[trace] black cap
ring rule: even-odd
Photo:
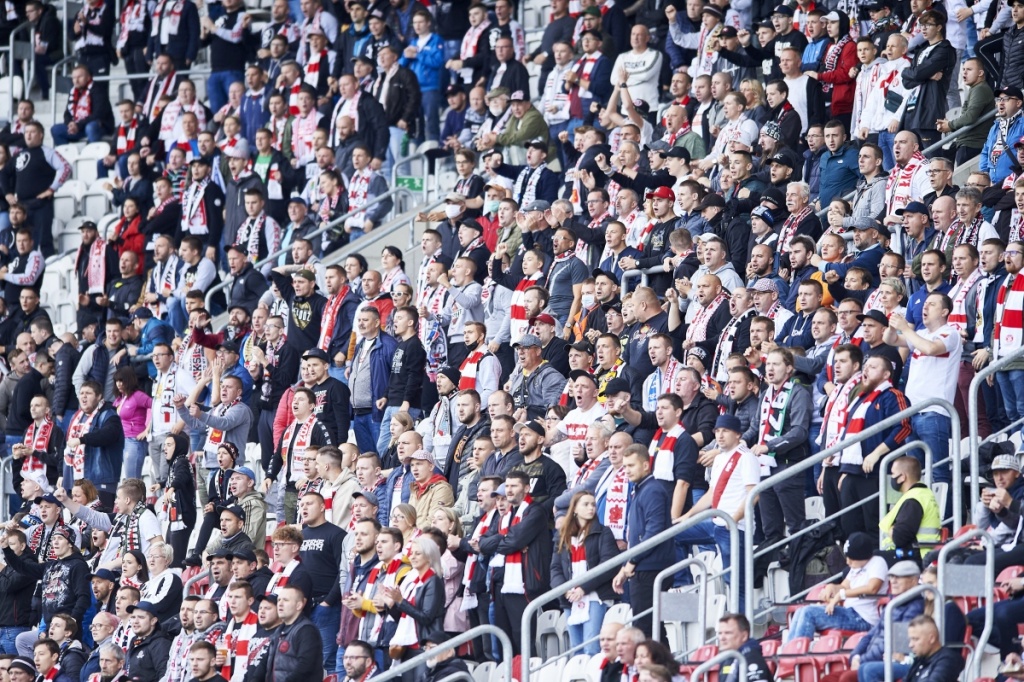
[[[868,318],[880,324],[884,327],[888,327],[889,323],[888,319],[884,312],[877,310],[871,310],[866,313],[857,316],[858,321],[864,322]]]
[[[622,306],[620,301],[616,301],[602,304],[602,310],[606,313],[613,310],[621,315],[622,310]]]
[[[421,639],[421,645],[425,645],[429,643],[440,645],[447,643],[451,638],[441,629],[438,629]]]
[[[588,371],[580,369],[570,371],[569,378],[570,380],[574,381],[580,378],[584,378],[590,380],[596,388],[598,385],[598,380],[593,374]]]
[[[545,138],[538,137],[530,140],[526,142],[523,146],[528,149],[534,147],[542,150],[547,152],[549,148],[549,141]]]
[[[602,395],[606,396],[623,392],[631,393],[631,388],[629,383],[625,378],[617,377],[612,379],[606,384]]]
[[[604,276],[612,281],[618,283],[620,279],[611,272],[600,268],[597,268],[592,271],[592,277],[596,279],[599,276]]]
[[[854,532],[848,538],[843,548],[846,558],[856,560],[867,560],[871,559],[874,553],[874,543],[871,537],[867,533],[861,532]]]
[[[237,505],[228,505],[220,506],[219,509],[220,512],[226,511],[236,516],[240,520],[244,522],[246,518],[245,512],[240,506],[236,504]],[[227,558],[231,558],[230,556]]]
[[[453,366],[445,365],[438,369],[438,374],[444,376],[457,386],[460,382],[461,376],[459,369]]]
[[[231,550],[231,559],[242,559],[251,563],[253,562],[257,562],[257,558],[253,550],[248,548],[243,548]]]
[[[230,340],[226,340],[219,344],[218,343],[217,349],[238,354],[240,351],[239,345],[236,341]]]
[[[190,165],[201,164],[210,167],[212,166],[212,160],[207,156],[196,156],[191,160]]]
[[[777,207],[781,207],[785,206],[785,197],[781,189],[774,187],[769,187],[762,192],[761,201],[768,201]]]
[[[254,605],[257,609],[263,601],[268,601],[275,605],[277,604],[278,599],[277,594],[257,594],[254,598]]]
[[[736,28],[732,26],[724,26],[720,32],[720,37],[725,38],[734,38],[738,37],[738,32]]]
[[[596,354],[594,347],[587,339],[584,339],[568,345],[569,348],[592,355]]]
[[[207,560],[218,558],[222,558],[230,560],[233,556],[233,552],[229,549],[223,546],[212,552],[207,555]]]
[[[446,96],[450,96],[462,93],[465,94],[465,90],[461,83],[452,83],[447,87],[445,92]]]
[[[513,429],[516,434],[520,433],[524,429],[529,429],[541,436],[546,436],[546,428],[540,419],[535,418],[523,423],[518,423],[514,425]]]
[[[374,61],[368,57],[364,55],[359,55],[351,58],[351,62],[355,63],[359,62],[375,67],[376,65]]]
[[[42,502],[46,502],[57,506],[63,508],[63,504],[52,494],[46,494],[39,497],[35,498],[34,503],[38,504]]]
[[[682,159],[689,163],[691,160],[690,152],[686,148],[678,146],[673,146],[668,150],[660,154],[665,158]]]
[[[783,151],[775,154],[769,160],[771,164],[777,163],[781,165],[787,166],[792,169],[797,169],[798,162],[789,155]]]
[[[725,209],[726,204],[724,198],[720,195],[716,193],[709,193],[703,198],[698,207],[698,211],[702,211],[708,208],[716,207]]]
[[[997,95],[1012,97],[1024,101],[1024,94],[1020,88],[1015,86],[1007,86],[997,90]]]
[[[302,359],[317,359],[329,364],[330,360],[328,354],[323,350],[319,348],[311,348],[302,355]]]
[[[794,9],[784,4],[778,4],[772,11],[772,15],[777,14],[792,17],[794,16]]]

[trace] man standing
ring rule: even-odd
[[[283,624],[271,640],[266,666],[269,678],[276,681],[291,680],[308,680],[323,679],[324,669],[322,651],[325,647],[318,627],[305,614],[307,599],[300,588],[290,585],[286,585],[279,590],[277,608]],[[336,616],[330,638],[330,642],[334,643],[338,620]],[[334,661],[330,663],[333,670]],[[338,546],[340,552],[340,540]]]
[[[67,445],[68,451],[65,455],[65,480],[88,479],[96,486],[104,507],[113,508],[114,493],[121,475],[124,446],[124,435],[121,421],[113,407],[103,401],[103,388],[93,380],[83,382],[78,392],[80,408],[69,424]]]
[[[387,403],[388,380],[398,344],[395,339],[380,329],[380,313],[372,306],[365,306],[356,314],[356,330],[361,339],[357,344],[352,358],[346,371],[349,385],[352,393],[353,424],[360,451],[374,451],[380,438],[381,418]]]
[[[163,630],[156,615],[158,607],[148,601],[140,601],[139,603],[127,607],[133,638],[126,653],[126,673],[129,678],[141,682],[157,682],[163,676],[166,659],[171,647],[171,639]]]
[[[313,607],[311,613],[312,623],[319,632],[318,637],[309,639],[322,642],[320,656],[325,670],[333,671],[336,664],[337,645],[336,636],[340,619],[340,604],[341,596],[339,580],[340,568],[345,561],[342,546],[346,532],[327,520],[324,498],[319,493],[306,493],[299,502],[303,541],[300,551],[301,562],[311,578]],[[288,621],[286,614],[281,612],[281,605],[291,593],[287,584],[279,593],[279,611],[287,627]]]
[[[55,253],[52,226],[54,218],[54,194],[72,175],[71,165],[53,148],[43,144],[44,134],[43,126],[35,120],[24,126],[25,146],[15,159],[14,185],[6,196],[8,204],[19,204],[28,210],[28,222],[33,225],[35,242],[39,244],[44,257],[49,257]]]

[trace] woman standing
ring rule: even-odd
[[[401,250],[394,246],[386,246],[382,251],[381,258],[382,282],[381,287],[381,291],[389,294],[394,292],[394,288],[400,284],[411,284],[411,281],[405,271],[406,264],[403,259],[403,254]]]
[[[172,565],[176,568],[183,568],[189,540],[197,518],[196,506],[194,502],[196,492],[195,473],[189,458],[190,449],[189,438],[185,435],[172,433],[165,438],[163,450],[168,469],[167,487],[164,492],[163,501],[169,522],[166,538],[172,550]]]
[[[148,549],[146,555],[150,578],[143,587],[141,594],[141,599],[154,605],[154,613],[161,623],[178,614],[183,598],[183,583],[175,571],[171,569],[174,556],[174,551],[171,545],[164,543],[154,543]]]
[[[387,472],[399,466],[400,462],[398,457],[397,448],[398,440],[401,435],[414,429],[415,425],[414,421],[408,412],[401,411],[393,414],[390,421],[389,426],[391,437],[388,445],[382,454],[381,459],[381,465],[382,471]]]
[[[443,629],[443,619],[445,607],[445,594],[444,585],[440,575],[442,570],[438,548],[432,539],[423,537],[412,540],[409,556],[412,570],[399,587],[384,587],[380,599],[382,603],[378,608],[385,607],[389,616],[399,624],[391,641],[391,658],[406,661],[420,653],[419,642]],[[418,679],[423,679],[422,671],[411,671],[402,675],[403,682],[413,682]]]
[[[391,526],[399,530],[403,535],[404,548],[402,554],[406,557],[410,557],[414,540],[418,538],[422,535],[422,531],[417,527],[417,513],[415,507],[410,504],[399,504],[391,510]]]
[[[133,549],[124,553],[121,562],[121,566],[122,570],[119,582],[121,586],[127,586],[134,587],[142,591],[143,587],[149,580],[149,575],[146,557],[141,550]]]
[[[433,527],[426,532],[444,540],[443,548],[439,546],[441,553],[440,559],[445,589],[445,604],[444,627],[445,632],[454,635],[466,631],[469,627],[468,613],[462,610],[462,585],[465,562],[453,555],[452,546],[457,550],[464,535],[462,522],[453,508],[444,507],[435,510],[431,517]]]
[[[142,468],[149,450],[144,434],[151,411],[152,399],[148,394],[139,390],[137,377],[132,367],[122,367],[115,372],[115,399],[113,404],[123,425],[125,439],[124,454],[124,473],[126,478],[142,478]]]
[[[557,587],[583,575],[601,563],[620,553],[611,530],[596,520],[597,510],[596,499],[590,491],[580,491],[573,496],[562,527],[551,567],[551,586]],[[606,610],[617,599],[612,587],[612,574],[606,574],[566,592],[562,600],[566,613],[571,646],[576,647],[591,639],[582,652],[593,656],[601,650],[597,639]]]
[[[846,12],[835,10],[824,16],[828,35],[833,42],[826,51],[821,72],[805,71],[806,75],[819,80],[827,100],[831,101],[831,116],[844,124],[847,137],[850,133],[854,97],[856,89],[856,75],[860,65],[856,55],[856,44],[850,34],[850,19]]]

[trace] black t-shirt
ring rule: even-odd
[[[894,384],[898,383],[899,379],[902,375],[903,371],[904,362],[897,347],[883,343],[876,347],[872,348],[863,345],[862,348],[865,359],[875,356],[883,357],[887,359],[891,362],[893,371],[892,376],[892,380]]]
[[[342,546],[346,532],[328,521],[316,527],[305,526],[302,528],[303,542],[300,549],[301,562],[309,576],[312,584],[312,598],[314,604],[325,602],[331,606],[339,604],[341,595],[339,581],[339,573],[344,557]]]

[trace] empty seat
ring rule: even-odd
[[[805,512],[807,520],[823,520],[826,516],[824,503],[822,496],[816,496],[805,499]]]
[[[600,664],[604,657],[601,653],[592,657],[585,654],[579,654],[571,658],[566,664],[562,672],[562,678],[563,682],[597,682],[600,672]],[[591,676],[591,668],[597,673]],[[596,665],[592,664],[596,658]]]
[[[559,618],[561,615],[561,611],[544,611],[539,616],[537,622],[536,649],[539,655],[545,660],[557,656],[561,651],[561,637],[557,627]]]
[[[603,621],[604,624],[615,622],[626,624],[632,617],[632,611],[630,605],[620,603],[613,606],[606,612]]]
[[[84,184],[77,180],[68,180],[56,191],[54,199],[54,215],[66,223],[71,221],[78,213],[78,204],[85,190]]]
[[[490,677],[497,664],[491,661],[485,661],[487,662],[480,663],[472,672],[475,682],[490,682]]]
[[[79,146],[71,142],[71,144],[66,144],[55,147],[55,151],[63,158],[74,168],[74,163],[79,155]]]

